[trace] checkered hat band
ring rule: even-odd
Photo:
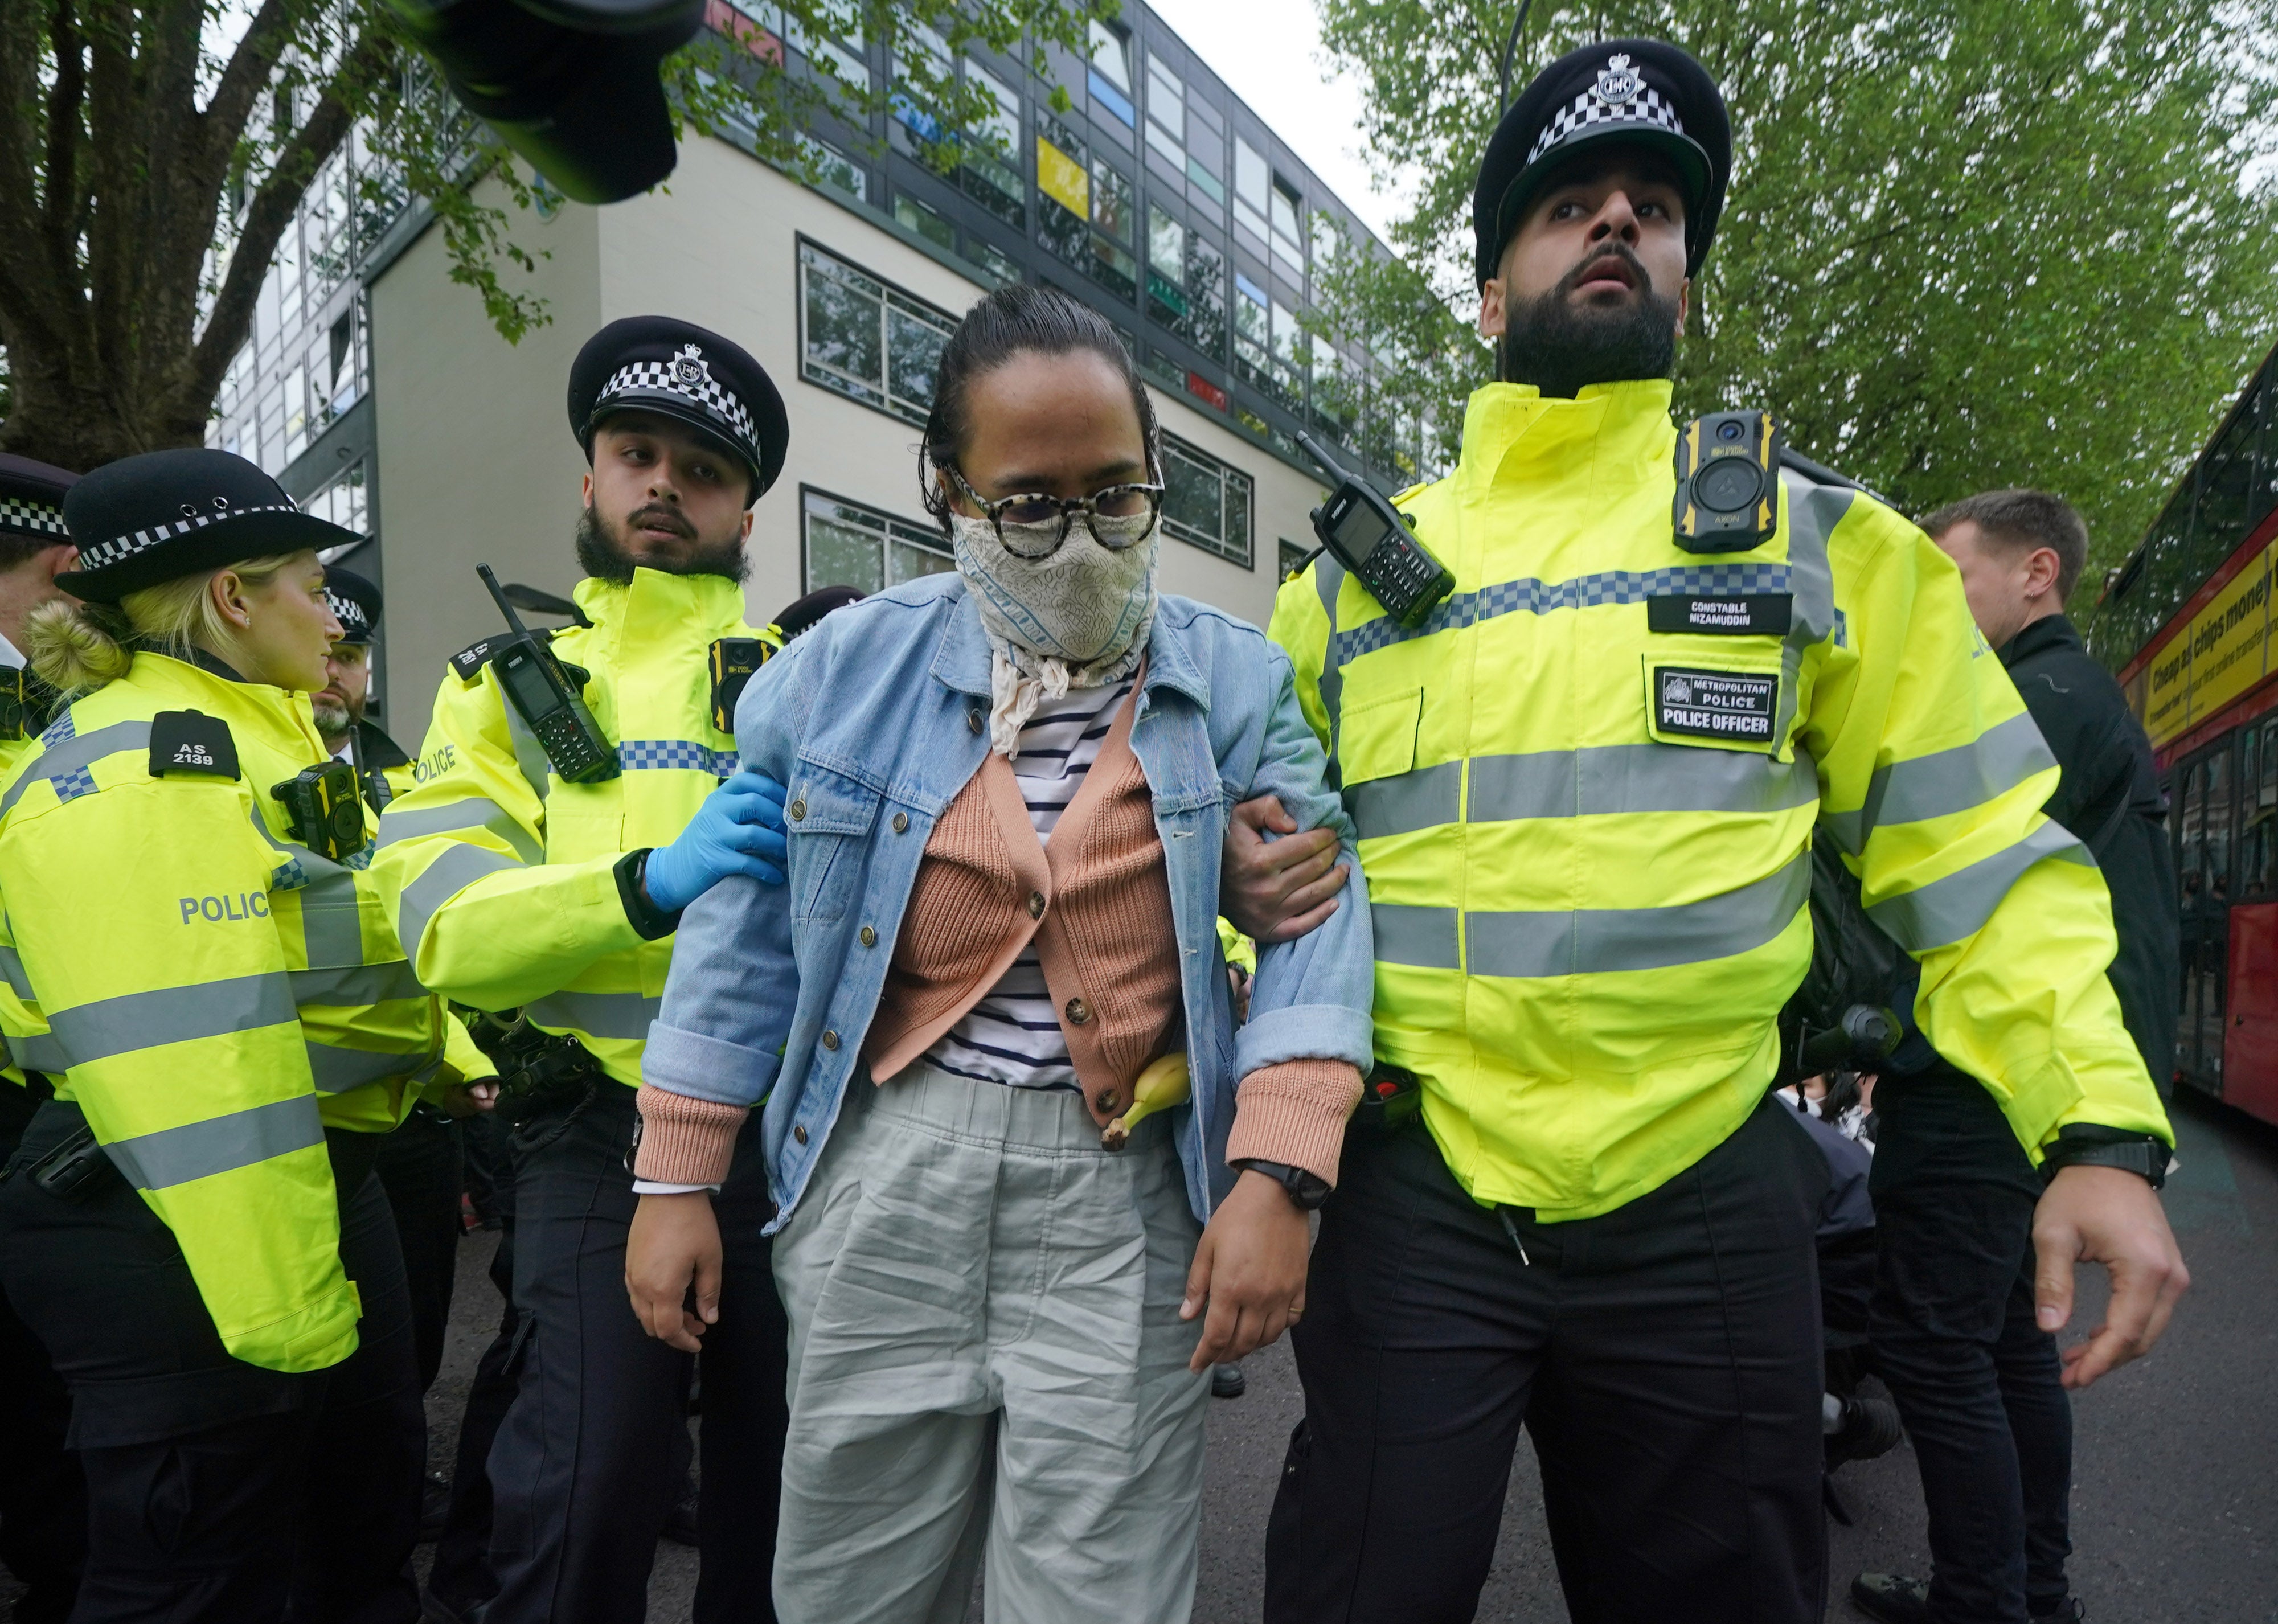
[[[616,397],[632,391],[671,393],[694,403],[730,427],[739,447],[756,454],[757,437],[750,415],[738,397],[703,372],[693,384],[680,378],[674,362],[641,361],[627,364],[610,377],[596,399],[595,412],[614,402]]]
[[[289,502],[243,507],[233,507],[204,513],[81,548],[80,557],[80,570],[90,571],[115,565],[156,546],[216,522],[263,512],[298,513],[300,509]]]
[[[369,624],[363,606],[326,588],[325,597],[328,606],[347,633],[356,633],[369,630]]]
[[[1531,164],[1553,145],[1578,130],[1614,123],[1645,123],[1682,135],[1684,127],[1674,108],[1653,88],[1641,86],[1637,95],[1625,102],[1608,103],[1599,99],[1594,88],[1582,92],[1570,105],[1557,112],[1538,137],[1525,161]]]
[[[38,535],[51,535],[59,540],[69,539],[60,507],[34,501],[27,498],[0,498],[0,531],[28,532]]]

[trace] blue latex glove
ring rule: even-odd
[[[651,850],[643,874],[643,888],[650,903],[665,913],[679,912],[728,874],[744,874],[772,886],[784,884],[787,875],[787,842],[784,829],[784,789],[768,776],[755,772],[740,771],[709,795],[682,834],[671,844]]]

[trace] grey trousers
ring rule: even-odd
[[[776,1609],[784,1624],[958,1624],[984,1557],[988,1624],[1179,1624],[1189,1617],[1196,1579],[1207,1377],[1187,1370],[1201,1327],[1176,1318],[1198,1232],[1164,1118],[1143,1122],[1122,1154],[1106,1154],[1080,1096],[969,1080],[919,1064],[881,1087],[854,1082],[802,1204],[774,1243],[775,1272],[791,1324],[790,1414],[775,1581]]]

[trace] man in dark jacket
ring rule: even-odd
[[[2179,902],[2165,820],[2166,807],[2149,741],[2110,674],[2086,652],[2081,637],[2061,611],[2085,561],[2088,536],[2080,516],[2059,497],[2013,489],[1975,495],[1932,515],[1925,528],[1961,568],[1972,614],[2011,676],[2062,773],[2045,811],[2090,848],[2111,890],[2119,952],[2108,973],[2126,1024],[2164,1093],[2173,1076],[2178,1002]]]
[[[2072,1433],[2069,1404],[2053,1339],[2035,1323],[2030,1224],[2042,1183],[1980,1087],[1917,1043],[1916,1065],[1901,1048],[1877,1085],[1880,1128],[1870,1186],[1877,1219],[1877,1273],[1869,1330],[1877,1364],[1913,1439],[1929,1512],[1932,1580],[1868,1573],[1854,1580],[1852,1597],[1868,1616],[1893,1624],[1996,1624],[2081,1617],[2066,1577]],[[1958,565],[1976,624],[2014,679],[2061,775],[2045,811],[2092,851],[2109,887],[2119,947],[2107,977],[2155,1081],[2172,1076],[2179,986],[2177,885],[2151,746],[2112,677],[2091,658],[2061,609],[2086,560],[2088,531],[2068,503],[2042,492],[2010,489],[1976,495],[1932,515],[1923,527]],[[2132,1166],[2145,1146],[2079,1147],[2089,1156],[2160,1179],[2165,1164]]]

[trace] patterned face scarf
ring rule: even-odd
[[[1043,700],[1063,698],[1069,689],[1102,686],[1129,675],[1143,655],[1157,603],[1156,572],[1160,530],[1151,515],[1131,520],[1076,517],[1064,543],[1043,557],[1034,556],[1057,531],[1057,522],[1036,526],[1005,525],[1006,540],[987,519],[951,515],[957,567],[975,599],[992,647],[990,748],[1009,759],[1017,750],[1020,731]]]

